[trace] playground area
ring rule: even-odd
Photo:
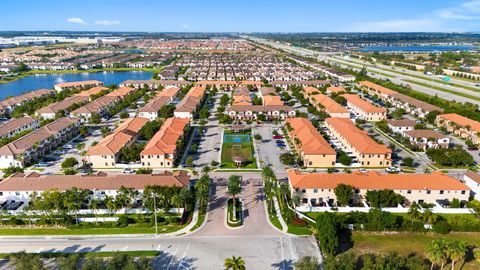
[[[246,131],[239,131],[239,132],[228,130],[224,130],[223,143],[222,147],[221,162],[221,168],[256,168],[256,161],[253,155],[254,150],[251,138],[251,134],[250,130]]]

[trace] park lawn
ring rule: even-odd
[[[290,234],[299,235],[311,235],[312,233],[312,231],[308,225],[303,227],[294,225],[294,224],[289,223],[287,224],[288,230],[287,232]]]
[[[357,254],[370,253],[385,254],[389,252],[396,252],[401,255],[408,255],[412,253],[416,253],[422,256],[425,256],[426,246],[432,241],[441,237],[437,234],[429,233],[414,233],[410,232],[394,233],[384,233],[362,232],[352,232],[353,249]],[[463,241],[470,245],[479,245],[480,241],[480,232],[453,232],[444,236],[445,238]],[[462,269],[467,270],[480,269],[480,263],[473,260],[468,260]],[[463,262],[456,263],[456,269],[460,269]]]
[[[55,228],[31,228],[27,227],[17,228],[0,228],[0,235],[14,235],[18,236],[37,235],[90,235],[123,234],[155,234],[155,227],[145,227],[135,226],[131,225],[123,228],[95,228],[75,229],[61,228],[63,227]],[[159,234],[173,232],[179,230],[188,224],[183,225],[168,225],[158,226],[158,230]]]

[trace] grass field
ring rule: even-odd
[[[413,253],[423,256],[425,255],[426,246],[432,241],[439,238],[439,234],[411,233],[381,233],[359,232],[355,232],[352,234],[353,248],[357,254],[370,253],[384,254],[390,252],[396,252],[402,255],[407,255]],[[479,231],[474,233],[450,233],[444,237],[448,239],[454,239],[463,241],[470,245],[480,245],[480,235]],[[471,258],[468,258],[462,269],[463,260],[457,263],[455,269],[471,270],[476,269],[480,269],[480,263]],[[445,269],[452,268],[449,264]]]
[[[239,168],[256,168],[256,161],[253,155],[253,144],[252,144],[250,131],[246,132],[240,132],[234,133],[229,130],[224,130],[224,141],[222,146],[221,163],[221,168],[238,168],[233,159],[235,157],[239,157],[243,160],[243,164]]]

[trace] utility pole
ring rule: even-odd
[[[158,235],[157,217],[156,199],[156,195],[155,193],[153,197],[154,201],[154,217],[155,221],[154,219],[155,225],[155,235]]]

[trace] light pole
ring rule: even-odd
[[[158,235],[157,217],[156,201],[156,194],[153,195],[154,205],[154,217],[155,221],[154,219],[155,227],[155,235]]]

